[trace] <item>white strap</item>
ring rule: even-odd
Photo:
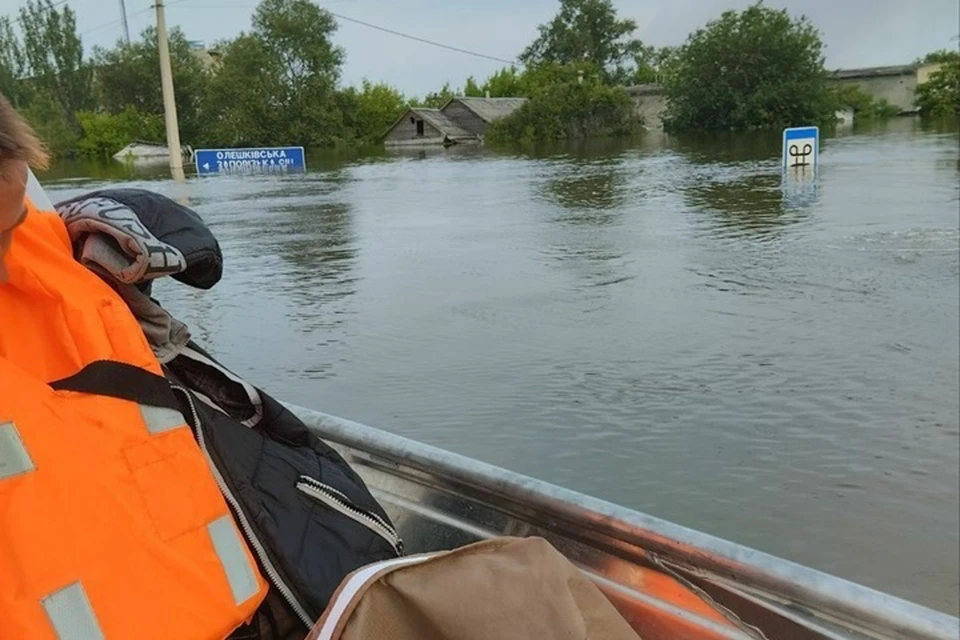
[[[356,596],[368,583],[377,578],[386,570],[408,565],[418,564],[426,561],[444,552],[436,552],[382,561],[368,565],[354,572],[334,596],[334,600],[328,604],[325,620],[319,632],[315,637],[318,640],[333,640],[333,634],[344,615],[348,607]]]

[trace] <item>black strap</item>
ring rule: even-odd
[[[55,390],[65,390],[117,398],[142,404],[179,410],[180,405],[167,379],[136,366],[116,361],[101,360],[92,362],[72,376],[48,383]]]

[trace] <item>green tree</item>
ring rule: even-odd
[[[503,68],[489,77],[485,82],[483,86],[484,93],[489,92],[491,97],[518,97],[523,96],[523,89],[521,85],[521,75],[514,66]]]
[[[85,111],[77,114],[84,135],[77,144],[77,149],[80,155],[93,159],[103,159],[111,157],[134,139],[162,140],[164,136],[164,121],[161,115],[140,112],[135,107],[128,105],[116,114]]]
[[[272,142],[291,143],[298,141],[282,140],[284,121],[281,74],[274,60],[268,59],[259,38],[252,35],[241,35],[232,41],[221,46],[222,56],[220,69],[211,77],[205,101],[212,119],[208,133],[210,142],[227,146],[255,146]]]
[[[308,0],[263,0],[254,12],[251,32],[240,36],[225,47],[220,68],[210,81],[207,102],[211,110],[210,134],[222,144],[301,144],[307,146],[328,146],[343,138],[344,126],[336,89],[344,53],[330,41],[337,27],[331,14]]]
[[[530,99],[511,115],[495,122],[488,128],[485,138],[494,143],[531,142],[550,140],[568,140],[614,136],[627,136],[638,132],[641,124],[636,114],[632,99],[623,88],[606,84],[604,71],[588,62],[577,65],[560,65],[546,64],[526,72],[521,84]]]
[[[164,111],[156,28],[150,27],[141,32],[140,40],[129,43],[120,42],[111,50],[95,49],[94,58],[97,79],[96,86],[99,104],[111,114],[119,114],[131,107],[138,112],[163,117]],[[208,78],[201,61],[192,51],[182,31],[174,27],[168,35],[176,107],[182,140],[191,145],[201,136],[205,123],[201,111]],[[133,136],[143,139],[145,135]]]
[[[437,92],[427,94],[422,100],[414,99],[409,102],[411,106],[431,108],[440,108],[448,102],[453,97],[460,93],[451,88],[449,82],[446,82],[442,88]]]
[[[485,97],[484,88],[477,84],[475,78],[471,75],[466,80],[463,93],[464,96],[475,97]]]
[[[59,106],[59,117],[65,119],[76,132],[80,129],[74,114],[93,105],[93,93],[91,87],[92,67],[84,58],[83,46],[76,29],[75,15],[68,5],[60,9],[50,0],[29,0],[20,10],[20,23],[23,34],[23,51],[26,64],[25,72],[35,89],[43,92]]]
[[[4,16],[0,18],[0,94],[4,95],[15,107],[19,108],[25,106],[27,101],[27,93],[24,81],[26,73],[26,61],[22,46],[14,31],[9,17]]]
[[[929,53],[915,62],[922,64],[947,63],[953,62],[960,59],[960,51],[944,49],[940,49]]]
[[[68,120],[62,104],[44,88],[32,92],[29,104],[21,110],[22,115],[31,125],[52,156],[59,158],[74,156],[79,138],[79,126],[75,127],[72,123],[76,121],[75,116]]]
[[[636,56],[643,51],[643,44],[632,36],[637,26],[632,19],[620,19],[611,0],[560,0],[560,11],[551,21],[538,27],[539,35],[519,56],[520,61],[535,66],[544,63],[569,64],[577,62],[590,62],[604,71],[609,81],[620,82],[628,80],[636,64]]]
[[[786,10],[772,10],[758,2],[741,12],[725,11],[719,19],[692,33],[667,66],[664,81],[668,103],[668,126],[677,129],[731,129],[766,128],[831,122],[836,105],[835,95],[828,88],[819,33],[806,17],[792,19]]]
[[[342,91],[340,97],[340,106],[347,135],[361,144],[369,144],[378,141],[383,134],[407,108],[407,100],[399,91],[388,85],[380,83],[374,83],[364,79],[360,90],[351,87]]]
[[[916,88],[915,101],[923,118],[960,117],[960,54],[943,63],[940,69],[933,73],[927,81]]]

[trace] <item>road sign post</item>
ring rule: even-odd
[[[782,166],[785,171],[790,171],[801,174],[817,171],[819,160],[819,129],[815,126],[801,127],[787,128],[783,132]]]
[[[818,198],[819,133],[818,126],[787,128],[783,132],[782,167],[783,171],[782,188],[785,208],[807,208],[814,205]]]
[[[212,149],[196,150],[194,156],[198,175],[208,175],[222,173],[247,173],[301,171],[306,170],[304,147],[261,147],[259,148]]]

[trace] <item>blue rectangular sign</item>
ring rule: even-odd
[[[205,149],[196,150],[194,156],[198,175],[222,173],[236,173],[290,171],[305,171],[305,156],[303,147],[263,147],[261,148]]]
[[[782,165],[784,169],[804,170],[817,168],[819,159],[819,130],[817,126],[788,128],[783,131]]]

